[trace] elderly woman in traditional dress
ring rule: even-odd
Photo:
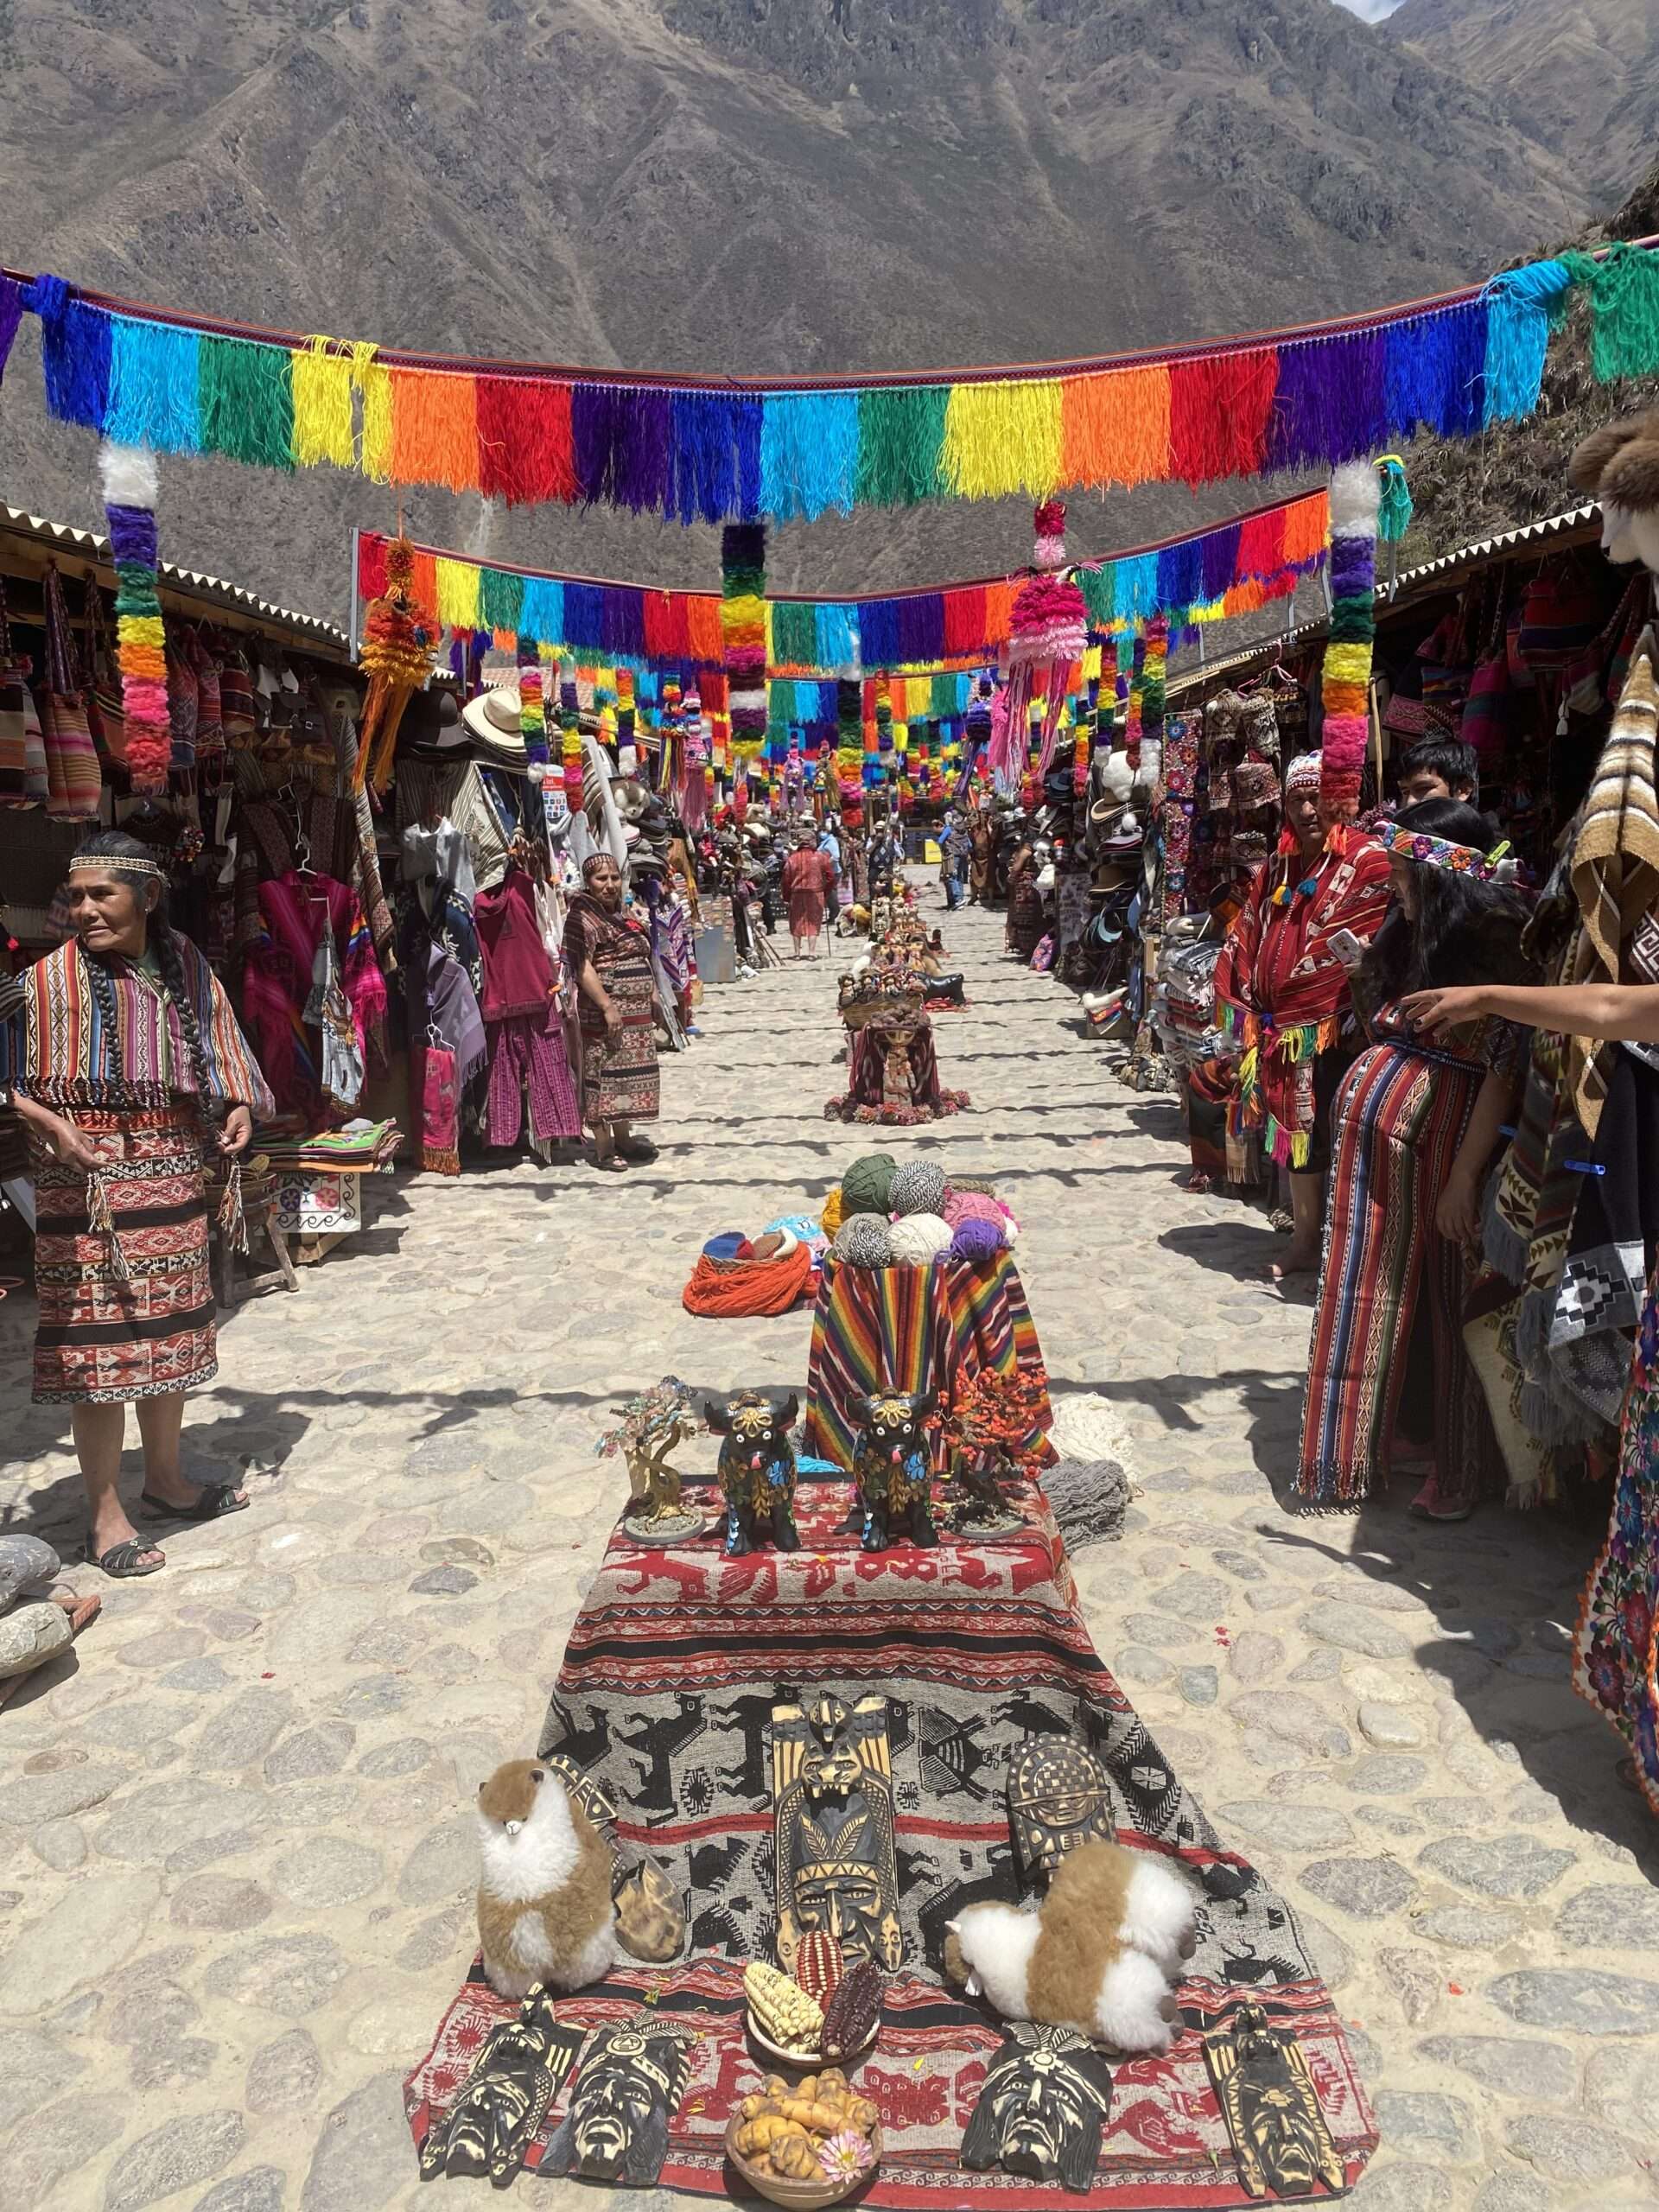
[[[583,1118],[594,1134],[596,1166],[608,1172],[621,1172],[628,1163],[655,1159],[655,1147],[632,1134],[632,1123],[658,1118],[659,1080],[655,1035],[655,980],[647,932],[624,912],[621,873],[609,852],[591,855],[582,868],[582,891],[570,902],[563,939],[566,965],[577,989],[582,1045],[582,1100]]]
[[[796,848],[784,865],[781,885],[788,905],[790,929],[796,958],[815,955],[826,916],[826,905],[836,881],[834,866],[809,825],[799,830]]]
[[[114,1578],[149,1575],[164,1565],[164,1553],[138,1535],[118,1495],[127,1402],[136,1402],[144,1465],[141,1503],[157,1516],[206,1522],[245,1509],[248,1499],[237,1485],[196,1483],[183,1472],[179,1454],[184,1395],[218,1372],[204,1160],[245,1150],[255,1118],[272,1116],[275,1103],[219,983],[198,949],[168,925],[163,870],[137,841],[118,831],[97,834],[71,859],[67,895],[75,935],[27,972],[13,1054],[15,1107],[30,1135],[36,1166],[38,1319],[34,1362],[35,1401],[70,1405],[73,1435],[89,1503],[86,1557]]]

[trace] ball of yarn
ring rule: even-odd
[[[984,1193],[955,1188],[949,1193],[941,1210],[944,1217],[953,1230],[969,1221],[985,1223],[995,1228],[1001,1242],[1003,1216],[997,1201]]]
[[[988,1196],[995,1196],[994,1187],[988,1180],[982,1179],[955,1177],[950,1178],[949,1188],[957,1192],[980,1194]]]
[[[952,1232],[948,1224],[937,1213],[924,1211],[906,1215],[893,1223],[889,1232],[892,1256],[895,1262],[922,1265],[946,1252],[951,1243]]]
[[[840,1187],[836,1185],[826,1197],[820,1217],[821,1226],[825,1235],[833,1239],[842,1226],[844,1216],[842,1194]]]
[[[969,1265],[982,1265],[995,1259],[1002,1248],[1001,1230],[993,1222],[969,1217],[957,1224],[952,1234],[950,1257]]]
[[[916,1159],[899,1167],[892,1180],[888,1209],[893,1215],[906,1217],[924,1213],[941,1215],[947,1187],[944,1171],[935,1161]]]
[[[861,1213],[874,1213],[885,1217],[891,1211],[890,1195],[897,1165],[891,1155],[880,1154],[864,1156],[854,1162],[843,1174],[841,1187],[843,1218]]]
[[[888,1223],[876,1213],[855,1213],[844,1222],[830,1249],[836,1260],[867,1268],[883,1268],[892,1263],[893,1253]]]

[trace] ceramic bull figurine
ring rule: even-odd
[[[931,1547],[938,1543],[931,1502],[931,1456],[924,1425],[937,1406],[937,1393],[911,1394],[887,1389],[854,1402],[853,1409],[863,1423],[855,1451],[854,1478],[859,1500],[846,1527],[860,1534],[862,1548],[872,1552],[886,1548],[901,1526],[918,1546]]]
[[[798,1413],[798,1400],[792,1392],[780,1405],[759,1392],[744,1391],[724,1401],[705,1401],[702,1414],[709,1428],[722,1438],[716,1474],[726,1503],[725,1554],[737,1557],[752,1552],[768,1525],[773,1543],[779,1551],[796,1552],[801,1544],[793,1513],[798,1468],[788,1435]]]

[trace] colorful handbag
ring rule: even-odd
[[[37,803],[29,794],[28,719],[31,711],[27,683],[29,663],[14,658],[10,648],[3,584],[0,579],[0,809],[20,810]]]
[[[40,715],[48,776],[47,812],[54,819],[75,822],[96,818],[102,793],[102,777],[84,702],[79,667],[56,563],[48,563],[43,582],[46,679],[40,696]]]

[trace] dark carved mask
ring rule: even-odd
[[[632,2025],[597,2031],[584,2058],[565,2117],[551,2139],[540,2171],[648,2189],[657,2182],[666,2151],[669,2126],[690,2068],[685,2040],[677,2033],[661,2034]]]
[[[1010,1823],[1018,1855],[1027,1876],[1050,1876],[1068,1852],[1091,1840],[1116,1840],[1109,1782],[1104,1767],[1086,1748],[1065,1737],[1027,1737],[1017,1746],[1010,1762],[1007,1792]]]
[[[1111,2075],[1105,2061],[1087,2042],[1066,2031],[1043,2031],[1034,2044],[1005,2043],[992,2064],[963,2141],[963,2164],[978,2171],[996,2164],[1005,2171],[1081,2193],[1090,2187],[1111,2100]]]

